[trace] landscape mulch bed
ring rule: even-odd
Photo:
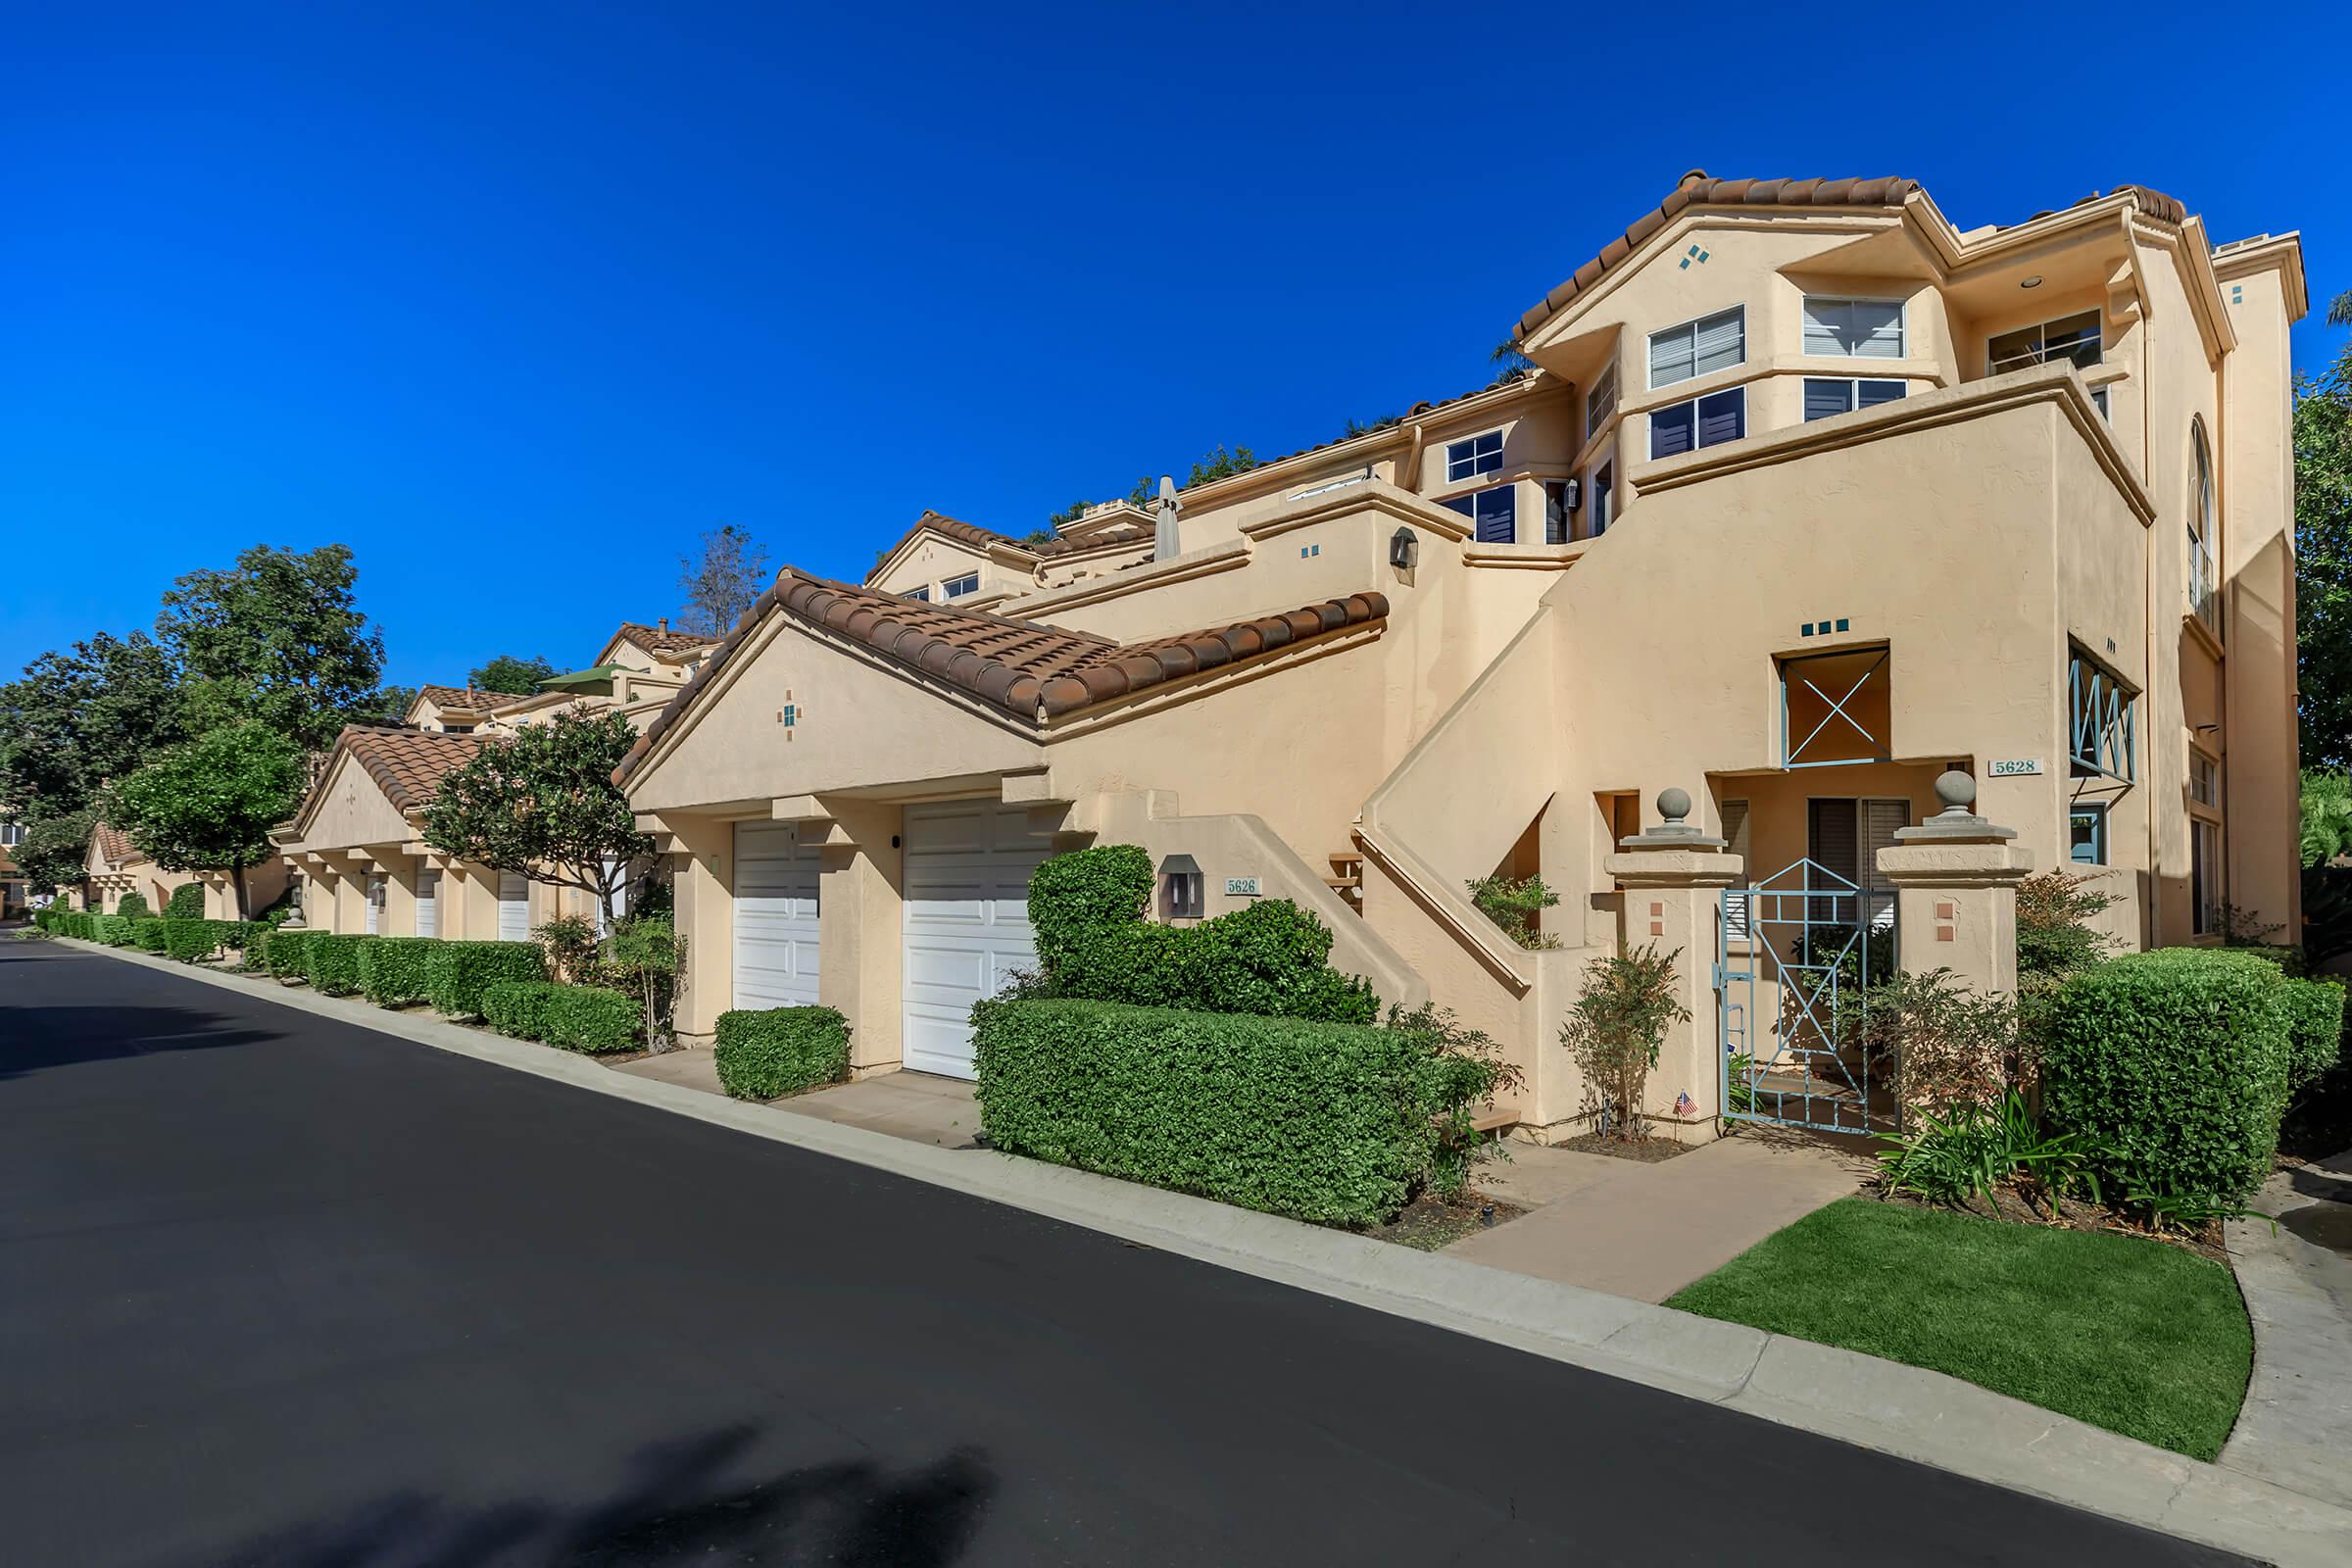
[[[1988,1213],[1986,1201],[1981,1199],[1959,1210],[1981,1218],[1993,1217],[2012,1222],[2100,1234],[2112,1234],[2164,1243],[2227,1266],[2228,1260],[2222,1222],[2216,1220],[2193,1232],[2171,1229],[2156,1231],[2121,1219],[2111,1210],[2070,1198],[2059,1200],[2059,1213],[2055,1221],[2038,1200],[2030,1202],[2012,1186],[2004,1185],[1995,1189]],[[1883,1195],[1874,1189],[1866,1196],[1907,1207],[1950,1210],[1952,1205],[1933,1203],[1904,1193]]]
[[[1628,1141],[1589,1133],[1553,1146],[1562,1149],[1642,1162],[1658,1162],[1674,1158],[1687,1152],[1693,1147],[1659,1136]]]
[[[1435,1194],[1425,1191],[1387,1224],[1366,1232],[1371,1237],[1432,1252],[1483,1230],[1518,1217],[1527,1210],[1471,1187],[1458,1202],[1448,1203]]]

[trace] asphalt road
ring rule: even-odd
[[[480,1063],[58,944],[0,940],[0,1560],[13,1565],[818,1562],[853,1564],[2184,1563],[2232,1559],[1953,1476],[820,1156]]]

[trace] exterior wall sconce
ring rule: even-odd
[[[1418,536],[1408,527],[1400,526],[1391,537],[1389,557],[1391,564],[1396,568],[1409,570],[1417,564]]]
[[[1199,919],[1204,915],[1204,876],[1194,857],[1178,854],[1165,857],[1160,865],[1161,912],[1163,919]]]

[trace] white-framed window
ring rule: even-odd
[[[2217,810],[2221,805],[2221,778],[2219,761],[2194,748],[2190,751],[2189,797],[2193,804]]]
[[[979,575],[975,572],[946,580],[942,585],[943,597],[950,600],[976,593],[980,585]]]
[[[2093,310],[1998,334],[1987,345],[1988,373],[1996,375],[2042,364],[2068,362],[2086,369],[2102,364],[2102,332],[2100,312]]]
[[[1595,380],[1588,393],[1586,435],[1588,442],[1597,435],[1615,410],[1618,397],[1618,379],[1616,364],[1613,358]]]
[[[1471,519],[1476,543],[1516,543],[1516,485],[1507,483],[1443,501],[1438,504]]]
[[[2218,636],[2220,631],[2218,580],[2215,559],[2214,478],[2210,450],[2201,420],[2192,423],[2193,487],[2187,521],[2189,606],[2202,623]]]
[[[1901,399],[1907,394],[1907,383],[1897,379],[1840,378],[1806,377],[1803,383],[1803,417],[1807,422]]]
[[[930,598],[929,586],[925,585],[907,591],[904,597],[911,601],[920,602],[929,602]]]
[[[1498,429],[1447,444],[1446,452],[1446,476],[1449,483],[1501,471],[1503,432]]]
[[[1744,387],[1734,388],[1650,412],[1650,457],[1655,460],[1744,437]]]
[[[1604,463],[1595,466],[1591,472],[1588,484],[1590,524],[1588,537],[1598,537],[1604,533],[1613,519],[1614,500],[1613,463]]]
[[[2070,805],[2070,856],[2073,862],[2087,865],[2104,865],[2108,863],[2108,802],[2078,800]]]
[[[23,842],[24,835],[24,828],[18,822],[0,823],[0,847],[15,847]]]
[[[1811,356],[1898,359],[1905,356],[1905,307],[1903,301],[1807,296],[1803,303],[1803,353]]]
[[[1740,306],[1652,333],[1648,337],[1649,386],[1653,389],[1738,366],[1744,362],[1744,307]]]

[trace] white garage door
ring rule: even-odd
[[[417,873],[415,913],[415,934],[418,937],[431,938],[438,936],[438,912],[440,874],[438,870],[424,869]]]
[[[733,967],[733,1005],[740,1009],[816,1004],[819,999],[818,852],[801,844],[796,823],[741,822],[735,828],[735,887]]]
[[[520,874],[501,872],[499,876],[497,933],[498,940],[519,942],[529,940],[529,882]]]
[[[1027,912],[1028,877],[1049,852],[1043,842],[1026,834],[1026,808],[982,800],[908,808],[905,814],[905,867],[903,1012],[905,1065],[913,1069],[965,1078],[974,1076],[968,1010],[974,1003],[997,994],[1015,970],[1035,968],[1036,959]]]

